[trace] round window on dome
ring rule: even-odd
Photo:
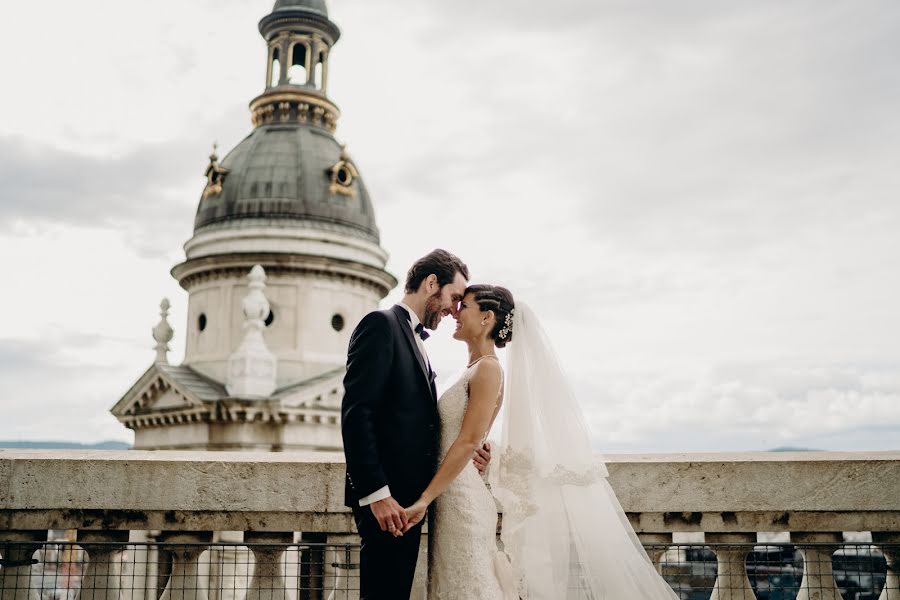
[[[353,177],[350,171],[346,166],[342,166],[342,167],[338,169],[336,178],[338,183],[344,186],[350,186],[353,181]]]
[[[339,314],[335,314],[332,318],[331,324],[334,330],[338,332],[342,331],[345,326],[345,321],[343,316]]]
[[[356,196],[356,191],[353,187],[353,183],[358,176],[358,172],[353,164],[343,152],[341,157],[336,164],[331,167],[328,171],[331,181],[330,190],[332,194],[338,194],[351,197]]]
[[[207,318],[205,314],[206,313],[201,313],[198,318],[198,328],[200,332],[204,331],[207,325]]]

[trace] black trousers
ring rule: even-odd
[[[358,531],[362,540],[360,556],[360,600],[409,600],[415,572],[422,532],[421,523],[400,537],[395,537],[389,533],[382,531],[369,506],[352,508]]]

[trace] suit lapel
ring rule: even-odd
[[[420,353],[414,338],[414,334],[410,325],[409,315],[403,307],[396,305],[392,309],[399,322],[400,327],[403,332],[413,354],[416,358],[429,389],[434,399],[435,393],[435,389],[430,372],[424,358]]]

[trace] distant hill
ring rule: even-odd
[[[31,449],[71,449],[94,450],[126,450],[131,448],[130,444],[124,442],[114,441],[107,441],[91,444],[84,444],[75,442],[57,441],[6,441],[0,440],[0,448]]]
[[[817,449],[800,447],[782,446],[784,447],[779,447],[768,450],[770,452],[818,452],[822,450]]]

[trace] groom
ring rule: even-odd
[[[433,371],[423,342],[446,315],[455,314],[465,291],[469,274],[467,266],[450,252],[438,249],[418,260],[408,271],[403,301],[387,310],[373,312],[364,317],[352,334],[349,347],[342,408],[342,434],[347,467],[344,503],[351,508],[362,542],[360,557],[361,581],[361,600],[403,600],[409,598],[415,571],[421,535],[421,524],[400,535],[408,520],[403,507],[412,505],[428,485],[437,468],[440,425]],[[487,446],[474,460],[482,472],[490,458]]]

